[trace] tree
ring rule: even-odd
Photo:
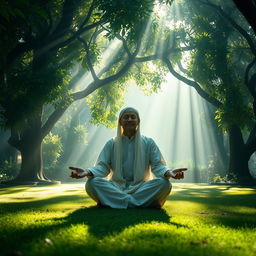
[[[0,105],[3,110],[1,113],[6,127],[11,129],[11,136],[8,142],[21,152],[22,160],[20,173],[13,182],[21,183],[36,182],[50,182],[44,174],[42,167],[42,141],[68,107],[75,101],[86,97],[94,91],[115,81],[125,74],[135,62],[142,40],[137,40],[143,32],[146,20],[153,8],[153,2],[145,0],[131,1],[89,1],[74,0],[68,1],[39,1],[32,3],[24,0],[24,5],[20,6],[18,1],[8,3],[6,9],[10,5],[18,11],[12,13],[7,17],[1,13],[1,35],[6,35],[1,43],[2,56],[0,70],[1,82]],[[85,89],[77,92],[69,92],[71,82],[71,68],[75,61],[81,61],[84,69],[91,72],[93,80]],[[97,73],[93,68],[103,50],[99,50],[99,45],[104,47],[116,37],[123,42],[120,52],[121,58],[117,57],[110,62]],[[45,104],[53,104],[54,109],[48,118],[43,117]],[[35,18],[39,13],[39,17]]]
[[[162,59],[171,73],[177,78],[190,86],[194,87],[199,94],[216,108],[216,118],[223,129],[228,132],[230,144],[230,162],[229,171],[233,172],[237,175],[240,182],[247,182],[252,180],[251,176],[248,169],[248,161],[250,157],[256,150],[256,128],[255,124],[256,110],[255,106],[256,98],[255,90],[256,86],[255,51],[255,38],[251,30],[245,22],[240,26],[232,17],[240,15],[230,4],[216,5],[209,1],[186,1],[186,6],[183,10],[185,25],[180,28],[172,38],[171,43],[176,44],[180,47],[186,45],[190,51],[190,60],[187,68],[182,67],[181,62],[182,58],[175,60],[166,54],[162,54]],[[245,142],[242,132],[247,130],[249,134]],[[175,65],[179,70],[179,72],[175,70]]]

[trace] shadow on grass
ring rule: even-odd
[[[3,255],[7,255],[12,250],[18,251],[23,250],[23,246],[31,242],[31,237],[35,241],[43,241],[47,238],[49,234],[59,232],[64,229],[69,228],[73,225],[77,225],[80,224],[88,226],[88,233],[98,239],[104,238],[106,236],[117,234],[125,229],[141,223],[159,222],[164,223],[172,224],[178,227],[185,227],[185,226],[170,222],[170,217],[163,209],[159,210],[153,209],[130,209],[126,210],[110,209],[100,209],[95,206],[82,208],[75,211],[63,218],[52,218],[51,223],[43,222],[39,225],[20,226],[19,228],[0,228],[0,240],[4,246],[2,248]],[[24,202],[23,209],[30,208],[31,204]],[[54,198],[59,202],[60,198]],[[40,203],[42,208],[42,200],[38,204]],[[13,204],[11,208],[16,207]],[[65,199],[61,196],[61,200]],[[54,201],[50,202],[54,204]]]
[[[85,224],[89,226],[89,232],[97,237],[101,237],[115,233],[120,232],[126,228],[142,223],[159,222],[171,224],[177,227],[185,227],[187,226],[174,223],[170,222],[170,217],[165,210],[161,209],[160,210],[154,209],[145,208],[127,209],[100,209],[95,206],[90,207],[77,210],[70,214],[66,219],[68,224],[77,224],[81,223]]]

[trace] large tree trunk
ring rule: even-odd
[[[21,168],[19,173],[15,180],[20,183],[30,183],[46,181],[47,179],[43,176],[42,156],[41,141],[22,140],[24,141],[23,142],[20,150],[22,158]]]
[[[245,183],[253,183],[253,179],[250,173],[248,166],[248,162],[250,157],[250,153],[248,151],[244,142],[240,128],[236,126],[232,126],[229,130],[229,138],[230,152],[229,169],[229,173],[233,173],[237,176],[238,180],[238,183],[244,184]]]
[[[16,178],[6,183],[11,184],[36,184],[40,183],[47,184],[56,183],[60,183],[60,182],[49,180],[43,173],[42,148],[42,144],[43,138],[41,124],[42,108],[37,112],[37,117],[33,116],[33,119],[28,122],[25,127],[19,132],[12,132],[11,138],[9,139],[9,143],[20,151],[22,160],[20,172]]]

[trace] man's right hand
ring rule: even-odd
[[[87,176],[87,177],[91,177],[92,175],[92,173],[90,171],[82,169],[83,168],[72,167],[72,166],[68,168],[73,171],[71,172],[70,176],[71,178],[75,178],[78,179],[83,178]]]

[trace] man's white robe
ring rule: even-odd
[[[115,175],[116,166],[115,165],[116,161],[114,151],[114,139],[110,139],[105,145],[98,158],[96,165],[91,168],[87,168],[93,173],[93,178],[89,179],[86,186],[87,192],[94,200],[108,206],[115,208],[142,207],[146,207],[157,202],[162,206],[170,192],[171,186],[168,179],[164,178],[164,175],[169,168],[167,167],[159,149],[153,139],[141,135],[141,141],[143,165],[142,175],[137,175],[134,173],[135,151],[135,137],[129,138],[122,135],[122,161],[121,180],[119,175]],[[152,179],[152,174],[154,175],[154,179]],[[107,176],[109,180],[105,179]]]

